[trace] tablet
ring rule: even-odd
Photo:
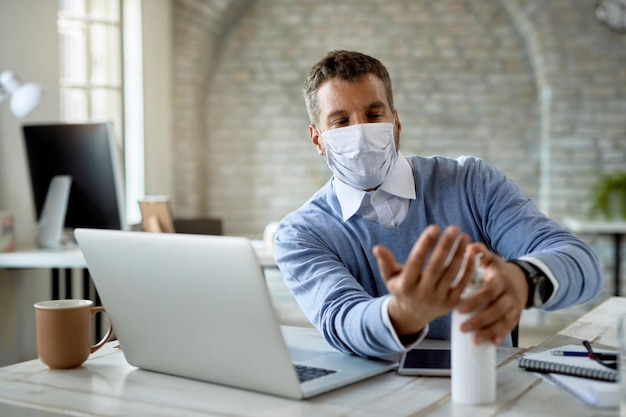
[[[418,347],[403,354],[398,368],[397,372],[402,375],[429,376],[450,376],[451,372],[451,352],[449,348],[420,348]]]

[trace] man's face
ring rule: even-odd
[[[324,155],[325,151],[321,133],[327,130],[358,124],[369,123],[393,123],[395,119],[394,138],[395,145],[398,149],[401,126],[397,111],[390,109],[382,81],[373,74],[367,74],[354,81],[348,81],[338,77],[325,81],[319,88],[317,94],[320,111],[319,126],[309,125],[309,131],[311,140],[320,155]]]

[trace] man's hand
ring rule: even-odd
[[[474,256],[481,252],[480,264],[483,271],[483,283],[481,288],[471,297],[461,301],[457,308],[460,313],[468,313],[477,310],[474,316],[461,325],[461,330],[465,332],[474,331],[474,343],[478,344],[488,340],[498,345],[518,323],[527,300],[528,288],[524,274],[517,265],[509,263],[489,250],[481,243],[473,243],[467,246],[468,253]]]
[[[413,247],[405,264],[403,265],[396,263],[393,254],[385,247],[378,245],[373,248],[373,253],[377,257],[380,274],[391,296],[389,307],[389,316],[397,334],[401,336],[414,334],[420,331],[432,320],[447,313],[456,306],[464,289],[474,276],[474,255],[465,255],[470,236],[461,233],[456,226],[448,226],[439,239],[440,231],[437,226],[432,225],[427,227]],[[430,257],[426,263],[429,253]]]

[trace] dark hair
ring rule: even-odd
[[[392,88],[389,73],[383,64],[377,59],[359,52],[340,50],[329,52],[325,57],[312,67],[307,77],[303,90],[306,105],[310,120],[312,124],[318,126],[320,113],[317,95],[318,89],[323,82],[336,77],[340,77],[348,81],[356,81],[363,75],[371,73],[379,78],[382,82],[385,89],[388,102],[391,110],[394,110],[393,103]]]

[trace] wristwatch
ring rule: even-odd
[[[520,267],[524,273],[528,287],[528,296],[525,308],[527,309],[535,307],[542,307],[552,294],[553,288],[552,283],[540,269],[528,262],[520,260],[510,260],[509,262],[513,263]]]

